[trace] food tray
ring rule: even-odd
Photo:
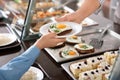
[[[113,31],[112,30],[108,30],[106,34],[103,39],[104,41],[103,46],[99,49],[95,49],[95,52],[93,53],[86,54],[82,54],[79,56],[72,58],[64,58],[60,57],[59,52],[63,49],[68,48],[72,48],[74,47],[67,44],[66,43],[65,47],[55,49],[49,48],[45,48],[45,49],[48,53],[55,61],[59,63],[60,62],[68,61],[71,60],[81,58],[87,57],[95,55],[97,55],[108,50],[111,50],[118,49],[120,45],[120,35],[119,35]],[[99,33],[95,33],[93,34],[85,35],[81,35],[82,39],[85,40],[85,43],[89,43],[91,39],[92,38],[97,37],[101,34]]]
[[[88,58],[83,58],[85,59],[81,59],[70,62],[65,63],[61,64],[61,66],[69,75],[73,80],[77,80],[74,76],[70,70],[70,66],[71,64],[79,61],[80,62],[85,60],[86,59]],[[102,52],[101,55],[93,56],[96,57],[100,56],[104,54],[104,52]],[[118,51],[118,49],[114,50],[111,51]],[[91,58],[93,57],[88,57]],[[105,50],[105,52],[106,52],[106,51]]]

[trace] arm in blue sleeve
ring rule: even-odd
[[[32,46],[22,54],[15,58],[10,61],[6,64],[0,68],[0,80],[19,80],[21,77],[29,68],[34,62],[39,55],[40,51],[36,46]]]

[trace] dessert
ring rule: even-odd
[[[102,56],[98,57],[96,57],[88,58],[87,61],[89,65],[92,65],[92,68],[95,69],[96,69],[99,64],[104,61],[104,57]]]
[[[110,71],[111,71],[115,60],[118,54],[118,51],[108,51],[110,52],[106,52],[102,55],[96,57],[92,57],[87,59],[78,61],[71,64],[70,64],[69,68],[70,66],[70,70],[72,74],[73,74],[76,79],[81,80],[108,80],[109,74],[110,76]]]
[[[86,62],[88,61],[84,61],[80,62],[76,62],[70,65],[70,70],[77,79],[79,77],[79,73],[89,70],[93,69],[92,68],[92,65],[90,65]]]
[[[108,51],[110,52],[105,52],[104,55],[107,62],[112,65],[114,63],[116,56],[117,58],[118,52],[119,51]]]

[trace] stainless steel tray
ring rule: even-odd
[[[71,71],[71,72],[69,67],[71,64],[79,61],[84,61],[84,60],[87,59],[86,57],[85,59],[80,59],[75,61],[69,62],[68,63],[63,63],[63,64],[61,64],[61,67],[65,70],[73,80],[79,80],[75,78]],[[94,56],[94,57],[97,57],[97,56]],[[90,58],[92,58],[91,56]],[[103,53],[102,53],[103,56]],[[98,56],[99,56],[99,55]]]
[[[68,61],[75,59],[87,57],[100,54],[103,52],[110,50],[114,50],[119,48],[120,44],[120,35],[111,30],[108,30],[108,31],[104,37],[103,39],[104,41],[102,48],[98,49],[97,50],[96,48],[94,53],[84,54],[79,54],[81,55],[76,57],[70,58],[64,58],[60,57],[59,53],[62,49],[69,48],[73,48],[73,46],[66,44],[65,47],[55,49],[49,48],[45,48],[45,49],[48,53],[55,61],[59,63],[59,62],[63,62]],[[82,35],[80,36],[84,39],[82,40],[85,40],[86,43],[89,43],[91,38],[93,38],[99,36],[100,33],[96,33],[92,34]]]

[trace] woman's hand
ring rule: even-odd
[[[64,16],[55,18],[55,20],[59,22],[66,21],[79,23],[82,21],[78,12],[72,12],[74,13],[70,13],[65,15]]]
[[[66,41],[65,40],[65,38],[56,38],[57,35],[54,33],[51,33],[44,35],[39,39],[36,41],[34,45],[38,47],[40,49],[46,48],[49,47],[53,47],[57,45],[58,43]]]
[[[60,22],[63,21],[68,21],[73,22],[80,23],[87,17],[97,10],[100,6],[100,4],[99,0],[84,0],[84,1],[80,8],[74,12],[72,13],[70,13],[59,18],[56,18],[56,21]]]

